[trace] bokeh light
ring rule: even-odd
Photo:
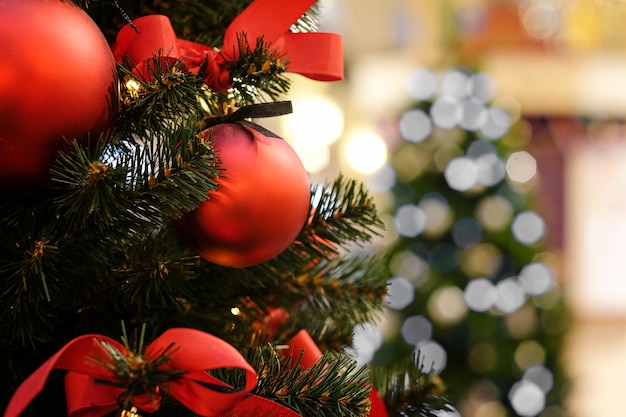
[[[554,274],[550,267],[544,263],[536,262],[524,266],[520,272],[519,277],[519,281],[527,293],[533,296],[542,295],[552,288],[554,281]]]
[[[527,245],[531,245],[536,243],[544,237],[546,226],[544,220],[538,213],[533,210],[526,210],[517,214],[513,220],[511,225],[511,229],[514,236],[520,243]]]
[[[477,183],[479,172],[477,164],[471,159],[467,157],[456,157],[449,161],[445,169],[444,174],[445,180],[452,189],[459,191],[468,191]]]
[[[560,25],[560,15],[558,9],[550,2],[533,2],[522,11],[522,24],[528,35],[534,38],[541,39],[546,39],[556,34]]]
[[[433,327],[430,321],[425,317],[421,315],[408,316],[401,325],[400,332],[404,340],[407,344],[414,345],[431,340]]]
[[[407,204],[398,207],[394,217],[394,222],[396,229],[400,235],[407,237],[413,238],[425,231],[427,219],[426,214],[423,209],[416,205],[412,204]]]
[[[443,129],[451,129],[457,126],[461,122],[463,115],[463,109],[460,101],[456,98],[444,96],[440,96],[434,101],[430,109],[430,115],[434,124]]]
[[[514,181],[522,183],[527,182],[535,176],[537,172],[537,166],[535,158],[526,151],[519,151],[510,155],[506,164],[506,170],[509,177]]]
[[[412,282],[415,286],[419,286],[425,281],[427,272],[429,268],[429,263],[421,257],[412,251],[408,250],[404,250],[394,254],[389,263],[389,266],[392,274],[404,277]]]
[[[485,229],[494,231],[503,229],[509,224],[513,216],[514,211],[512,203],[504,197],[499,195],[485,197],[478,205],[476,211],[476,218]]]
[[[326,167],[327,167],[330,161],[330,150],[328,146],[324,144],[313,144],[306,142],[292,142],[292,147],[299,157],[306,171],[310,173],[316,173],[321,171]]]
[[[323,144],[328,145],[336,141],[342,135],[344,128],[344,117],[343,112],[337,104],[325,96],[308,96],[295,101],[293,105],[293,113],[281,119],[286,124],[291,136],[295,142],[301,142],[311,146],[314,144],[319,145]]]
[[[461,119],[459,124],[462,129],[469,131],[477,131],[487,122],[488,114],[486,106],[481,102],[475,99],[470,99],[462,102],[461,107],[461,113],[462,111]]]
[[[545,395],[541,389],[535,384],[529,381],[523,380],[513,385],[509,392],[509,400],[516,413],[520,416],[525,417],[530,417],[539,415],[544,410],[546,403]]]
[[[408,77],[407,87],[409,95],[416,100],[426,100],[432,97],[436,91],[437,87],[437,79],[434,73],[428,69],[423,67],[421,68],[417,68],[410,73]]]
[[[525,371],[522,379],[533,383],[539,387],[543,392],[547,394],[552,388],[554,383],[554,377],[553,373],[549,369],[542,365],[536,365],[532,366]]]
[[[413,109],[407,111],[400,117],[399,124],[399,129],[402,136],[407,142],[417,143],[421,142],[429,136],[432,132],[432,123],[430,118],[422,109]]]
[[[500,159],[498,155],[494,153],[490,153],[482,155],[475,160],[478,167],[478,182],[483,185],[490,187],[498,184],[506,177],[506,171],[504,162]]]
[[[472,97],[478,101],[482,103],[486,103],[494,99],[496,95],[497,89],[495,80],[488,74],[484,72],[479,72],[471,75],[469,80],[470,84],[470,92]]]
[[[353,342],[351,348],[346,349],[346,352],[358,363],[363,365],[370,362],[375,352],[383,343],[383,334],[380,328],[374,324],[370,323],[364,323],[356,326],[353,330]]]
[[[385,299],[388,307],[395,310],[402,310],[413,302],[415,289],[414,285],[405,277],[393,277],[388,282],[388,292]]]
[[[473,416],[474,417],[507,417],[507,411],[505,407],[501,402],[497,401],[486,401],[479,404]]]
[[[545,360],[545,349],[537,342],[533,340],[523,340],[518,346],[514,355],[516,365],[523,370],[529,369],[530,367],[543,364]]]
[[[498,282],[496,287],[497,297],[495,305],[496,308],[503,313],[512,313],[521,307],[524,303],[526,298],[526,294],[523,287],[513,278],[508,278]]]
[[[440,287],[432,293],[427,304],[427,309],[430,316],[434,320],[441,325],[451,325],[456,323],[463,319],[467,312],[467,308],[463,296],[463,291],[457,287],[453,286]]]
[[[453,218],[448,202],[444,196],[439,193],[430,193],[423,196],[419,203],[419,206],[423,211],[426,216],[426,225],[424,231],[425,234],[431,237],[440,235],[447,231],[452,222]]]
[[[539,323],[539,318],[531,303],[525,303],[522,307],[511,314],[505,315],[505,323],[507,331],[511,334],[511,336],[519,340],[527,338],[531,336],[533,332],[535,332]]]
[[[482,229],[479,223],[472,218],[464,218],[459,220],[452,226],[452,239],[456,245],[462,248],[469,248],[479,243],[482,238]]]
[[[346,149],[346,155],[349,165],[356,171],[362,174],[370,174],[379,170],[387,161],[388,148],[382,138],[377,134],[371,131],[359,131],[351,134],[347,140]]]
[[[506,134],[510,130],[511,124],[511,119],[510,114],[498,107],[491,107],[487,109],[486,120],[480,128],[479,133],[485,138],[489,140],[495,140],[500,138]]]
[[[492,308],[498,299],[498,295],[495,287],[492,282],[485,278],[475,278],[469,282],[464,291],[464,299],[469,309],[479,312],[485,312]]]
[[[447,364],[447,353],[440,344],[432,340],[417,344],[415,352],[418,359],[418,363],[421,364],[421,369],[427,372],[432,371],[436,373],[439,373],[444,370]]]
[[[496,245],[487,242],[483,242],[461,252],[460,266],[462,270],[466,275],[471,277],[478,276],[493,276],[501,265],[502,254],[500,250]]]
[[[375,192],[382,193],[390,191],[397,182],[397,172],[393,166],[389,164],[384,164],[380,169],[365,177],[365,182],[369,189]]]
[[[456,69],[447,70],[442,77],[440,91],[440,95],[443,96],[455,97],[460,99],[468,97],[471,93],[472,85],[469,75],[463,71]]]

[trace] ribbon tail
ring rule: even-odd
[[[224,37],[225,41],[222,50],[229,55],[233,48],[237,49],[237,38],[239,33],[245,33],[246,37],[253,40],[261,37],[266,41],[272,43],[277,40],[286,33],[289,29],[315,2],[315,0],[255,0],[238,15],[231,23],[227,29]]]
[[[388,417],[388,413],[385,405],[383,400],[378,392],[372,387],[369,398],[371,402],[371,407],[370,412],[367,416],[374,417]]]
[[[287,51],[286,60],[288,61],[287,70],[288,72],[300,74],[308,78],[319,81],[338,81],[343,79],[344,75],[344,69],[343,48],[341,36],[334,33],[309,32],[305,33],[287,33],[271,46],[280,51]]]
[[[253,395],[247,397],[228,413],[223,417],[253,416],[291,417],[302,417],[300,414],[285,406],[278,403],[262,397]]]
[[[137,29],[129,25],[124,26],[118,33],[116,38],[116,42],[112,47],[115,56],[119,61],[124,56],[128,57],[136,64],[151,59],[160,51],[161,55],[176,58],[180,57],[180,52],[178,51],[177,38],[169,18],[163,15],[147,15],[134,20],[133,23]]]
[[[45,362],[20,385],[13,395],[9,403],[5,412],[5,417],[15,417],[19,416],[42,390],[52,370],[57,369],[64,369],[94,375],[106,375],[106,369],[95,364],[86,363],[85,358],[92,354],[100,354],[103,352],[98,350],[94,340],[105,341],[118,348],[123,348],[119,343],[107,337],[96,335],[85,335],[71,341]]]
[[[205,417],[219,416],[232,407],[256,387],[257,375],[254,370],[234,347],[221,339],[194,329],[174,328],[166,331],[147,347],[145,356],[149,359],[154,358],[167,347],[175,343],[176,349],[170,353],[170,361],[162,369],[183,369],[189,371],[180,379],[171,381],[167,390],[169,394],[191,410]],[[237,390],[219,383],[203,371],[219,368],[237,368],[243,370],[246,375],[244,387]]]
[[[291,368],[294,362],[299,356],[301,354],[300,364],[305,370],[311,367],[322,357],[322,353],[317,345],[306,330],[300,330],[295,336],[291,338],[287,344],[292,348],[292,363],[288,364]]]
[[[74,372],[69,372],[65,378],[65,385],[68,415],[70,417],[92,417],[101,416],[118,409],[118,404],[116,400],[124,391],[123,389],[111,386],[96,383],[94,379],[87,375]]]

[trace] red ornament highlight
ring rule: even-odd
[[[174,223],[185,242],[204,259],[217,264],[232,267],[244,267],[262,263],[273,258],[285,250],[295,239],[307,220],[310,206],[310,188],[308,175],[294,150],[282,139],[265,135],[251,127],[236,123],[224,123],[202,131],[202,138],[212,142],[224,171],[218,180],[219,186],[216,192],[210,192],[210,199],[202,203],[199,208],[185,215]]]
[[[0,0],[0,189],[26,192],[38,188],[47,181],[49,169],[54,160],[56,152],[63,146],[65,140],[82,139],[89,132],[94,139],[112,126],[117,104],[115,61],[105,38],[97,26],[83,10],[67,1],[55,0]]]

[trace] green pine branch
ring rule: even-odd
[[[370,380],[383,400],[390,416],[415,417],[438,417],[442,411],[453,411],[451,401],[444,396],[445,386],[438,374],[431,370],[427,371],[423,363],[418,359],[416,354],[388,366],[376,366],[370,368]]]
[[[369,396],[370,388],[368,382],[366,368],[359,368],[353,360],[343,354],[325,353],[311,368],[303,369],[300,363],[301,357],[299,352],[288,353],[284,355],[280,352],[280,348],[265,347],[244,352],[244,356],[259,375],[258,385],[254,393],[292,409],[301,415],[312,417],[351,417],[366,416],[370,408]],[[293,362],[293,366],[285,366],[288,362]]]
[[[153,58],[147,61],[147,79],[135,74],[132,69],[135,63],[127,62],[122,65],[118,65],[118,75],[120,82],[120,95],[119,99],[121,110],[118,117],[117,128],[127,135],[141,134],[147,130],[154,131],[159,131],[163,129],[171,129],[173,125],[184,123],[188,121],[197,121],[204,117],[206,112],[199,97],[203,95],[203,81],[199,76],[186,71],[184,63],[179,60],[171,62],[156,54],[164,51],[155,51]]]
[[[380,236],[384,229],[384,225],[377,212],[373,199],[363,185],[357,181],[340,175],[331,184],[315,185],[312,190],[313,207],[310,222],[300,235],[298,239],[303,246],[310,247],[322,254],[326,254],[336,252],[336,247],[351,244],[361,245],[370,241],[376,236]]]
[[[306,328],[313,337],[325,348],[338,350],[351,344],[353,329],[358,324],[375,321],[383,311],[385,297],[387,290],[387,277],[382,259],[375,257],[337,257],[329,260],[322,260],[307,273],[299,276],[293,281],[284,283],[282,292],[276,294],[277,299],[298,294],[301,301],[290,309],[292,316],[292,326],[299,328]]]
[[[284,74],[289,65],[282,56],[277,56],[268,44],[262,38],[256,39],[256,43],[252,46],[250,40],[246,38],[246,33],[238,34],[238,58],[234,61],[229,63],[228,69],[231,76],[233,87],[233,101],[239,106],[260,101],[277,101],[290,90],[290,81]]]

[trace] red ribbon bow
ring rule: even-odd
[[[226,415],[238,415],[241,410],[256,415],[271,415],[275,417],[301,417],[298,413],[277,403],[255,395],[250,395],[257,382],[257,374],[234,347],[221,339],[195,329],[175,328],[166,331],[146,347],[144,358],[149,361],[154,359],[174,343],[176,348],[169,355],[170,361],[158,368],[162,370],[185,370],[183,377],[169,382],[164,389],[171,396],[196,413],[206,417],[214,417]],[[115,376],[99,362],[85,360],[94,356],[102,356],[101,343],[105,342],[122,353],[127,353],[123,345],[113,339],[99,335],[85,335],[72,340],[42,365],[21,384],[13,395],[5,412],[5,417],[18,417],[42,390],[52,369],[68,370],[65,381],[68,416],[73,417],[99,417],[119,408],[118,398],[126,393],[124,389],[95,382],[99,380],[114,380]],[[294,351],[292,357],[296,357],[302,352],[300,365],[308,369],[323,355],[307,332],[302,330],[288,343]],[[212,387],[229,387],[221,381],[209,375],[204,371],[218,368],[238,368],[245,371],[246,378],[244,388],[238,391],[233,389],[217,390]],[[131,398],[132,405],[149,413],[157,411],[160,405],[160,393],[144,394]],[[387,413],[375,390],[371,391],[370,397],[372,401],[371,417],[387,417]]]
[[[169,382],[166,388],[168,393],[194,412],[203,416],[219,416],[236,405],[256,387],[257,374],[233,346],[218,338],[194,329],[174,328],[168,330],[146,347],[144,358],[149,361],[154,359],[174,342],[177,349],[169,354],[170,361],[159,368],[165,370],[185,370],[183,377]],[[126,351],[123,345],[113,339],[99,335],[85,335],[72,340],[50,358],[23,382],[14,394],[5,413],[5,417],[17,417],[43,388],[52,369],[61,369],[70,371],[66,377],[66,394],[68,406],[68,415],[72,417],[93,416],[100,416],[119,408],[117,398],[125,393],[125,389],[96,383],[97,379],[114,380],[115,376],[101,364],[85,359],[94,356],[102,357],[102,350],[99,344],[105,342],[122,353]],[[209,375],[204,371],[219,368],[238,368],[244,370],[246,376],[244,388],[239,391],[229,390],[225,392],[215,390],[205,383],[216,385],[226,385]],[[155,393],[132,398],[132,403],[147,412],[155,412],[159,407],[159,394]]]
[[[263,38],[279,56],[285,55],[289,63],[287,70],[319,81],[334,81],[343,79],[343,56],[341,38],[339,34],[315,32],[294,33],[289,30],[292,24],[299,18],[314,4],[316,0],[255,0],[230,24],[225,33],[223,46],[219,52],[207,46],[177,38],[169,20],[166,16],[158,15],[145,16],[132,21],[138,30],[128,25],[121,29],[112,48],[114,55],[119,62],[126,55],[133,63],[135,72],[147,80],[147,67],[150,60],[157,54],[164,59],[173,61],[181,58],[189,71],[196,72],[205,61],[208,66],[206,72],[205,81],[213,91],[220,91],[230,88],[231,82],[226,63],[237,59],[239,51],[239,36],[245,34],[245,39],[252,40]]]

